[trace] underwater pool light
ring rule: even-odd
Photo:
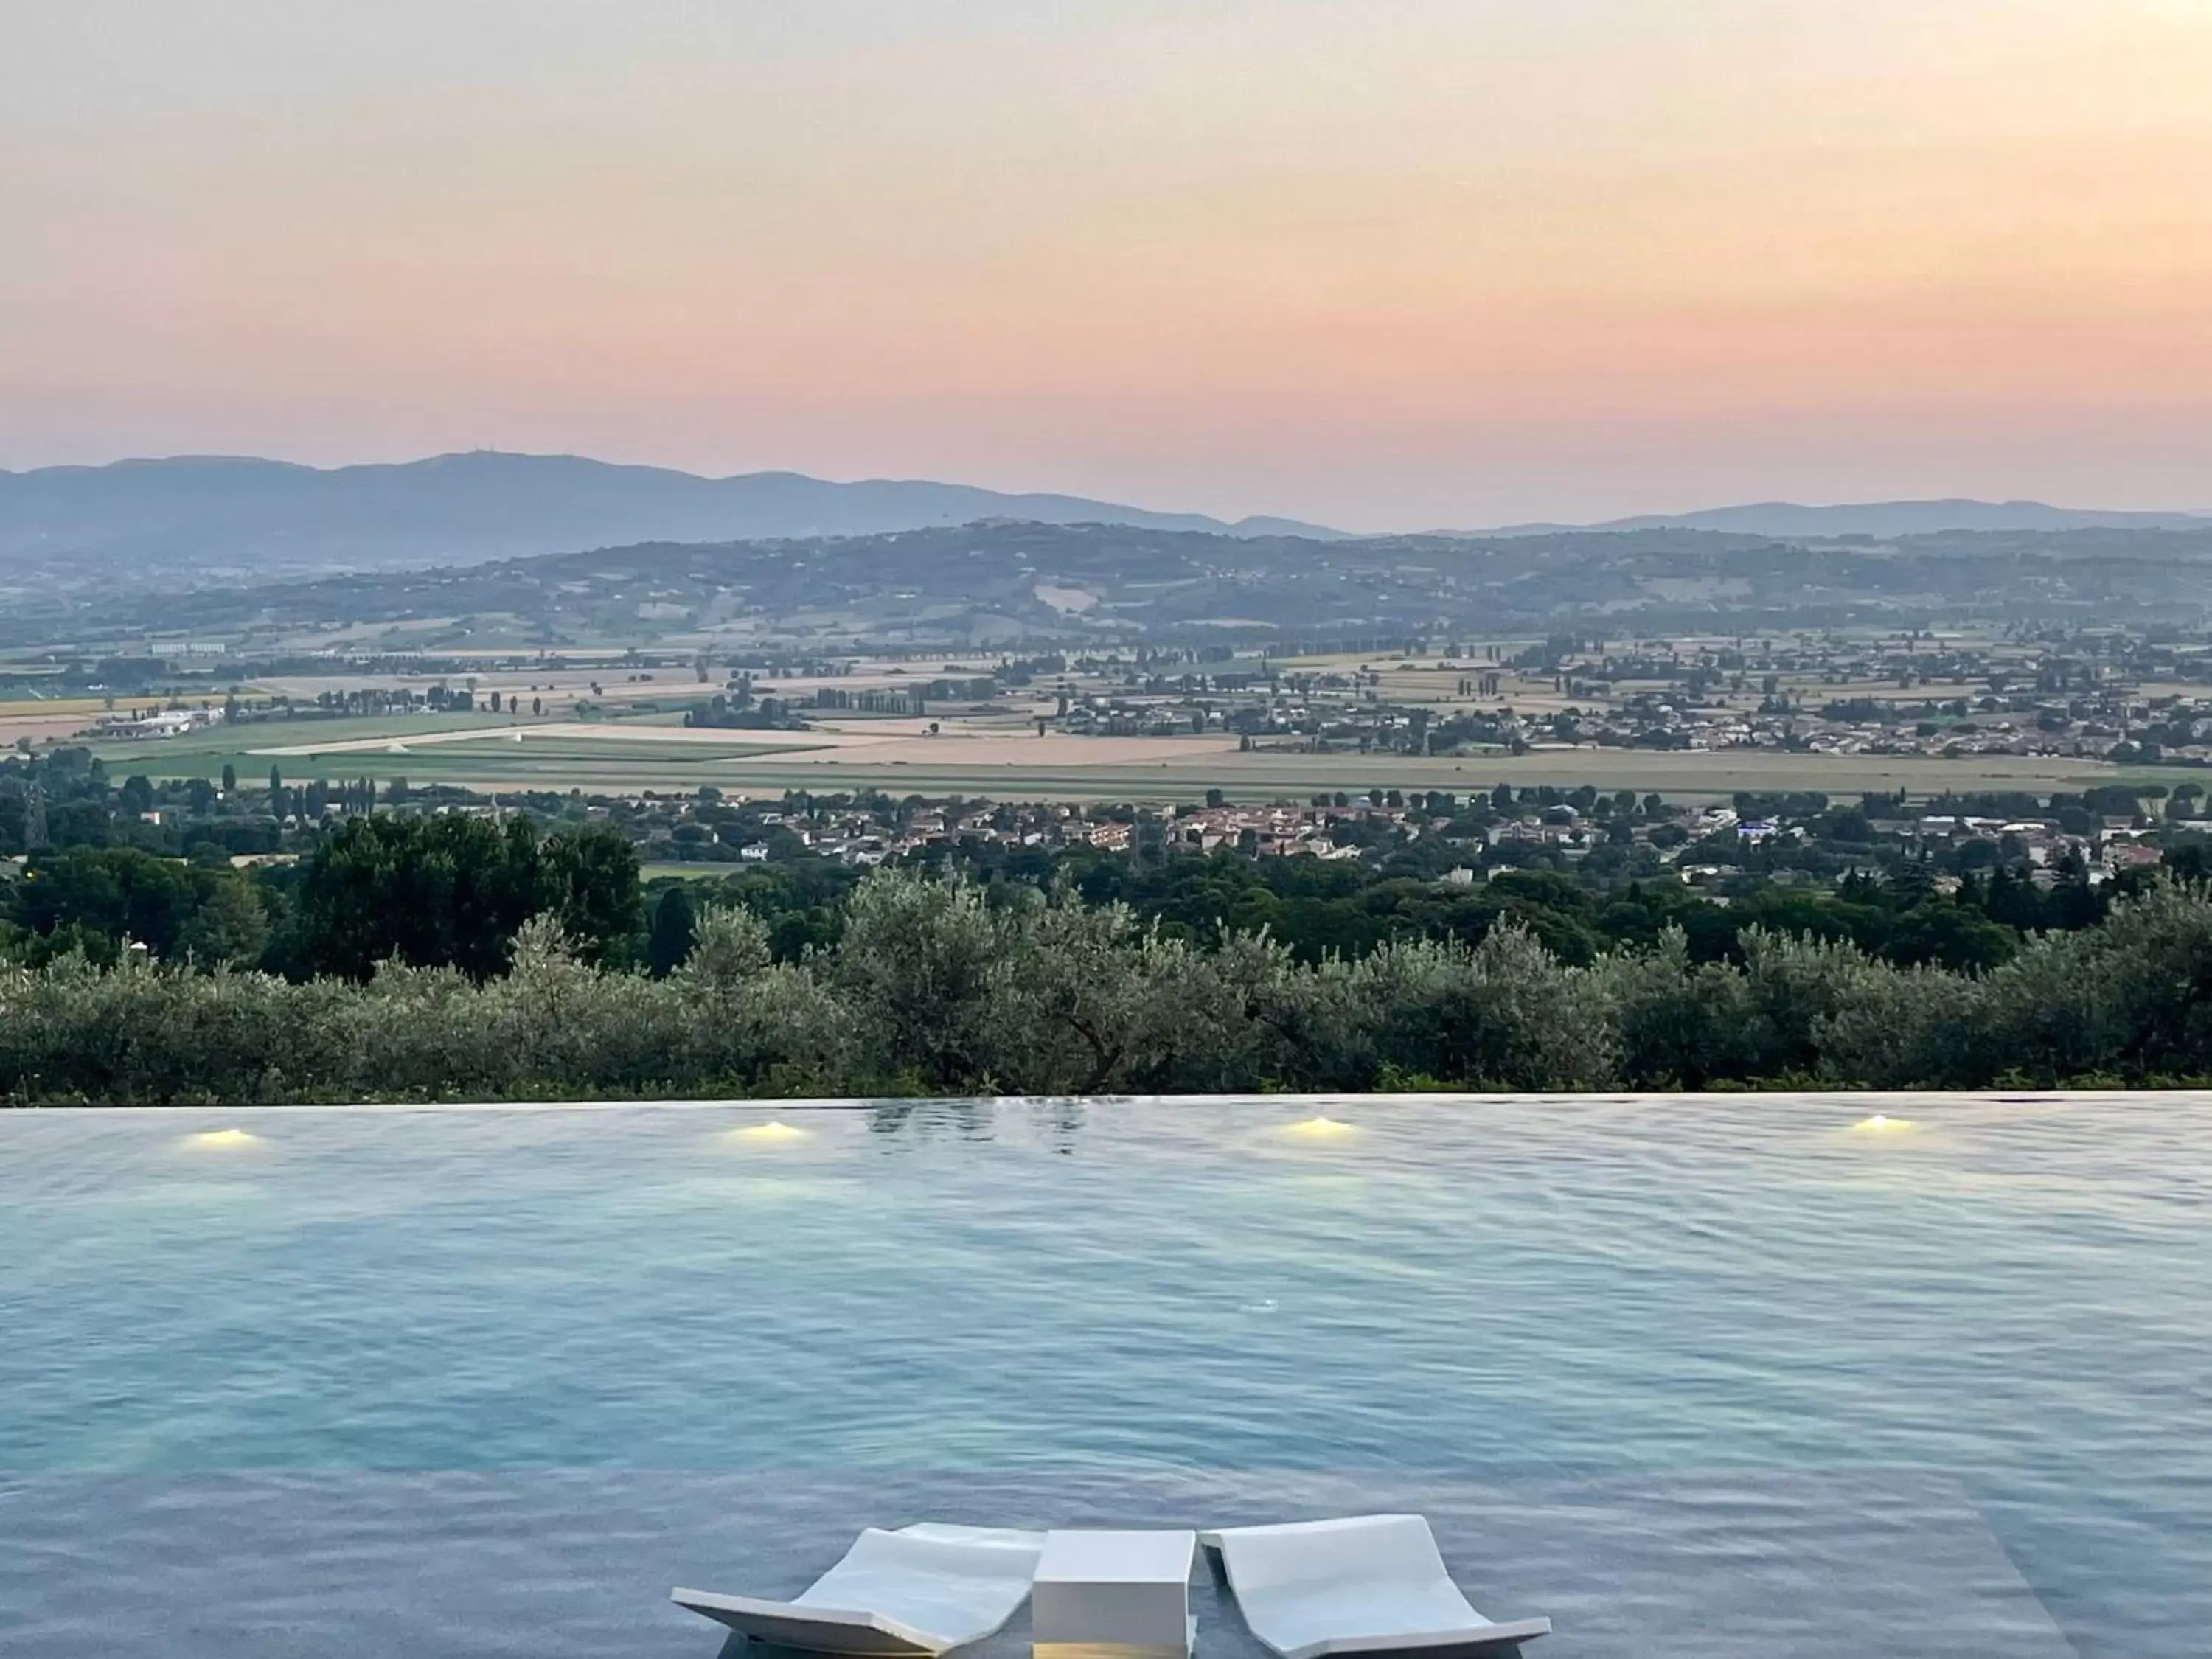
[[[1915,1125],[1909,1120],[1888,1116],[1885,1114],[1877,1113],[1853,1125],[1854,1132],[1873,1134],[1899,1133],[1911,1130]]]
[[[244,1147],[261,1144],[261,1138],[240,1128],[231,1127],[222,1129],[199,1132],[184,1136],[183,1144],[188,1146],[215,1149]]]
[[[789,1143],[811,1139],[812,1131],[771,1120],[766,1123],[731,1130],[728,1138],[754,1143]]]

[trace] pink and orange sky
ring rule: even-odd
[[[173,453],[255,453],[330,465],[471,447],[568,451],[708,471],[926,477],[1379,528],[1596,517],[1759,499],[2027,495],[2077,505],[2212,508],[2212,0],[76,0],[14,9],[0,76],[0,467]]]

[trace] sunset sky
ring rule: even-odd
[[[2077,505],[2212,508],[2212,0],[70,0],[12,8],[0,57],[0,467],[213,451],[334,464],[476,447],[573,452],[707,471],[927,477],[1224,513],[1282,512],[1368,529],[1687,509],[1738,500],[2024,495]]]

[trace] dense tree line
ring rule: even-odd
[[[33,854],[0,896],[0,955],[33,967],[78,954],[94,965],[111,965],[134,948],[166,961],[205,969],[258,967],[298,979],[327,975],[366,980],[382,962],[457,969],[478,980],[504,971],[517,932],[534,916],[552,915],[582,959],[611,967],[628,963],[640,943],[643,922],[636,854],[627,838],[602,828],[546,831],[527,819],[374,815],[349,817],[325,834],[305,864],[246,873],[219,853],[179,861],[134,847],[75,847]]]
[[[1698,961],[1680,928],[1581,964],[1562,959],[1517,921],[1504,920],[1473,944],[1452,938],[1391,940],[1361,957],[1304,962],[1268,933],[1230,929],[1209,942],[1174,938],[1121,903],[1091,904],[1066,884],[992,898],[975,884],[878,871],[842,900],[834,943],[780,963],[761,916],[713,906],[691,915],[684,951],[662,977],[583,961],[550,905],[520,927],[503,975],[386,960],[364,980],[191,969],[131,953],[105,969],[73,952],[43,965],[0,968],[0,1097],[26,1103],[798,1094],[1205,1092],[1270,1090],[1700,1088],[1759,1083],[1893,1088],[2148,1082],[2212,1077],[2212,900],[2201,887],[2165,883],[2118,902],[2093,927],[2035,935],[1986,972],[1885,963],[1853,944],[1753,929],[1729,958]]]
[[[837,943],[860,868],[800,853],[714,881],[661,879],[641,888],[634,842],[611,828],[471,817],[362,814],[321,831],[303,863],[240,872],[217,850],[179,861],[136,847],[74,847],[32,854],[18,878],[0,889],[0,957],[38,966],[74,951],[109,965],[131,945],[166,960],[363,980],[386,958],[485,977],[504,971],[515,934],[531,917],[550,913],[584,961],[665,975],[683,960],[701,907],[734,904],[762,917],[775,960],[793,963]],[[928,849],[909,868],[970,882],[993,907],[1065,884],[1093,904],[1123,904],[1170,941],[1212,949],[1235,933],[1265,932],[1303,964],[1364,957],[1391,943],[1427,939],[1475,945],[1501,924],[1523,927],[1564,963],[1586,967],[1610,952],[1650,949],[1673,930],[1694,963],[1744,962],[1748,936],[1760,932],[1849,944],[1887,963],[1984,971],[2009,961],[2036,933],[2085,929],[2160,877],[2138,872],[2094,884],[2077,863],[2039,884],[2026,868],[2001,865],[1953,875],[1926,861],[1816,884],[1749,874],[1723,902],[1672,877],[1607,882],[1583,867],[1501,869],[1466,885],[1440,880],[1407,857],[1370,862],[1251,857],[1232,850],[1147,855],[978,843]],[[2205,844],[2193,841],[2168,849],[2171,872],[2187,879],[2208,874]]]
[[[18,960],[41,963],[76,952],[96,962],[111,963],[131,941],[162,957],[192,961],[207,965],[257,965],[270,946],[270,911],[256,883],[230,867],[227,857],[189,862],[161,857],[135,848],[74,848],[32,854],[0,900],[0,951]]]
[[[482,817],[404,817],[381,814],[349,818],[326,834],[301,875],[276,963],[297,978],[326,975],[364,980],[387,959],[417,967],[457,969],[478,980],[506,970],[513,939],[526,923],[540,915],[553,917],[580,957],[598,966],[626,963],[641,921],[637,859],[630,843],[621,836],[597,829],[544,834],[526,817],[496,824]]]
[[[1680,930],[1695,962],[1742,961],[1747,934],[1760,931],[1850,943],[1885,962],[1988,969],[2010,958],[2032,933],[2094,926],[2117,900],[2141,892],[2157,877],[2131,874],[2092,885],[2087,870],[2074,864],[2039,886],[2026,867],[1998,866],[1949,878],[1929,863],[1815,885],[1751,877],[1721,902],[1667,872],[1653,879],[1607,883],[1577,868],[1503,869],[1466,886],[1439,880],[1406,860],[1325,862],[1300,857],[1257,859],[1231,850],[1152,859],[1095,851],[980,846],[933,850],[911,867],[971,881],[998,903],[1065,882],[1092,903],[1123,903],[1170,939],[1211,946],[1232,933],[1264,930],[1308,965],[1335,954],[1358,957],[1390,942],[1426,938],[1475,945],[1501,922],[1523,926],[1561,960],[1583,966],[1613,951],[1651,947],[1668,929]],[[693,908],[703,901],[744,906],[765,918],[778,959],[792,960],[836,941],[841,902],[862,872],[827,860],[797,857],[714,882],[656,883],[647,902]],[[2203,849],[2191,845],[2172,860],[2178,873],[2206,874]],[[673,923],[665,929],[655,911],[655,961],[668,961]]]

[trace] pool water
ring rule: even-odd
[[[22,1477],[568,1470],[1098,1472],[1304,1471],[1357,1475],[1370,1491],[1452,1472],[1507,1481],[1907,1475],[1952,1481],[2081,1655],[2195,1651],[2212,1604],[2212,1097],[2114,1095],[2051,1097],[1285,1100],[858,1106],[0,1113],[0,1474]]]

